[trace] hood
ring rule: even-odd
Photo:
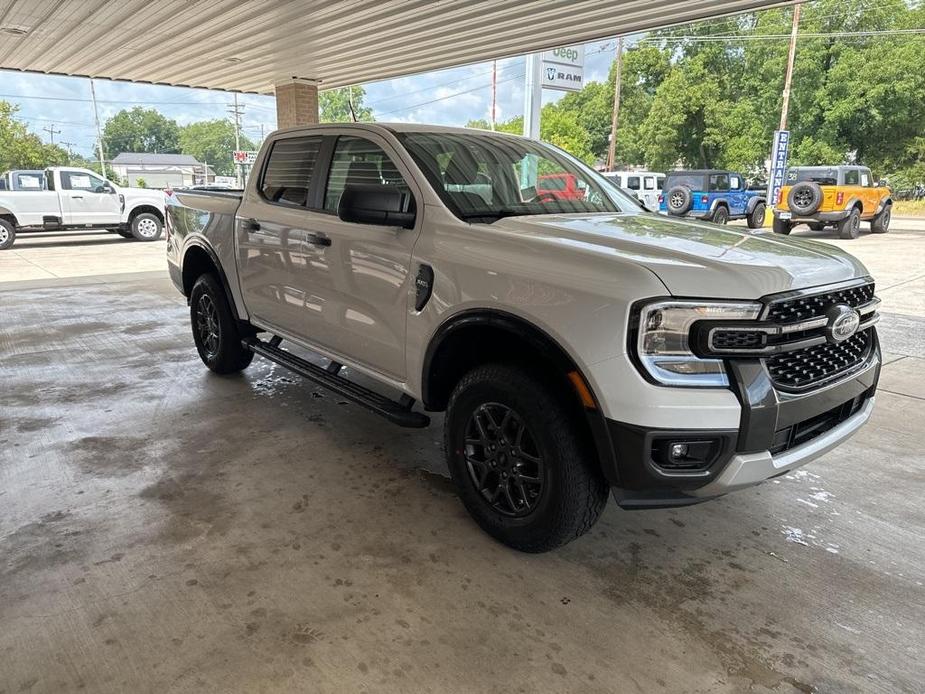
[[[501,219],[491,226],[510,232],[541,237],[567,247],[579,247],[640,264],[656,274],[674,296],[755,299],[772,293],[824,285],[866,276],[868,271],[856,258],[834,246],[816,241],[786,237],[762,230],[740,229],[643,213],[630,212],[610,215],[541,215]]]

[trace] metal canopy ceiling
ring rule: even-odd
[[[0,68],[47,73],[271,94],[275,84],[292,77],[319,80],[324,89],[537,51],[558,45],[573,44],[716,16],[794,2],[787,0],[353,0],[0,0]]]

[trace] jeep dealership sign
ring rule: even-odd
[[[542,88],[564,91],[579,91],[583,85],[584,46],[572,46],[553,49],[542,53],[541,74],[542,78],[541,82]]]

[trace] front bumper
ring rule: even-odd
[[[828,452],[854,434],[871,416],[881,365],[879,346],[876,342],[870,356],[861,368],[834,383],[800,394],[782,392],[775,389],[765,368],[758,359],[730,361],[733,388],[741,406],[739,429],[690,429],[672,430],[644,427],[607,420],[608,433],[613,446],[616,467],[612,481],[617,502],[624,508],[668,507],[692,504],[765,481],[799,467]],[[688,471],[668,470],[656,460],[660,445],[675,440],[714,441],[714,452],[709,464],[702,469]]]

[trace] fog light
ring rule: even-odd
[[[662,439],[653,442],[652,457],[656,465],[667,472],[699,472],[708,468],[716,459],[722,448],[721,440],[715,439],[689,440],[678,440]]]

